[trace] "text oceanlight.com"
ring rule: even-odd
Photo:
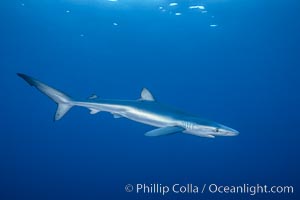
[[[125,187],[125,191],[127,192],[139,194],[155,194],[166,195],[170,193],[177,194],[201,194],[206,193],[217,194],[215,193],[222,194],[246,194],[250,195],[265,194],[294,194],[294,186],[271,186],[258,184],[252,185],[249,184],[233,185],[206,184],[199,185],[193,184],[182,184],[176,183],[172,185],[159,184],[159,183],[148,184],[142,183],[144,184],[127,184]]]

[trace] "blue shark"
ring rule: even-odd
[[[18,73],[17,75],[24,79],[29,84],[37,88],[38,90],[46,95],[58,105],[54,118],[54,120],[59,120],[74,106],[84,107],[90,110],[90,114],[95,114],[101,112],[109,112],[116,118],[124,117],[134,121],[156,127],[155,129],[144,134],[147,136],[158,136],[169,135],[177,133],[184,133],[202,137],[213,138],[216,136],[235,136],[239,134],[238,131],[218,123],[202,119],[192,114],[184,112],[163,104],[156,101],[154,97],[148,89],[144,88],[142,90],[140,99],[136,100],[125,100],[99,99],[91,98],[85,101],[76,100],[56,89],[47,85],[36,79],[24,74]]]

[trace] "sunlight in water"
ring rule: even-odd
[[[153,5],[161,3],[167,1],[165,0],[68,0],[68,1],[81,4],[98,4],[102,5],[111,4],[128,5]]]
[[[188,16],[202,16],[210,21],[206,25],[215,29],[217,26],[215,17],[208,10],[211,4],[221,3],[229,0],[188,0],[184,1],[180,0],[66,0],[74,4],[86,5],[110,9],[113,10],[125,10],[132,11],[142,9],[152,10],[155,11],[155,10],[165,16],[168,15],[173,15],[177,19]],[[112,22],[113,26],[118,26],[118,22]]]

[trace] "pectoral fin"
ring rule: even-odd
[[[205,136],[201,136],[204,137],[211,138],[215,138],[215,136],[213,135],[207,135]]]
[[[169,135],[177,133],[182,131],[185,130],[184,128],[175,126],[169,126],[171,127],[167,127],[159,128],[155,129],[146,133],[145,132],[145,136],[149,136],[151,137],[158,136]]]

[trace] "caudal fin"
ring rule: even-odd
[[[63,93],[39,81],[31,77],[24,74],[18,73],[17,74],[17,75],[24,79],[26,82],[32,86],[36,87],[37,89],[46,95],[55,102],[56,102],[58,106],[57,109],[54,119],[57,120],[61,119],[72,107],[73,105],[73,101],[70,97]]]

